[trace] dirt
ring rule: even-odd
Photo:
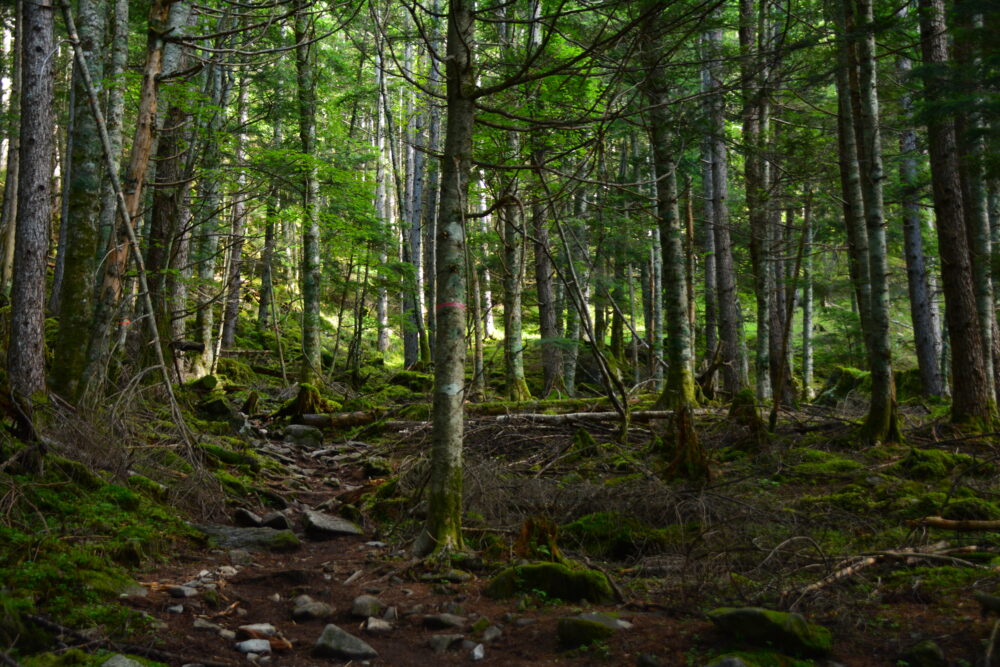
[[[703,615],[704,607],[686,593],[674,597],[667,586],[644,593],[627,587],[628,601],[614,605],[569,604],[538,599],[521,609],[518,600],[497,601],[482,595],[491,571],[476,572],[472,581],[444,584],[423,581],[424,565],[407,557],[406,544],[372,544],[383,537],[369,524],[363,537],[345,536],[323,541],[303,540],[302,549],[290,554],[253,553],[246,563],[232,563],[227,551],[192,547],[176,555],[169,564],[137,575],[150,592],[144,597],[129,598],[128,604],[163,621],[167,626],[147,635],[148,644],[177,656],[169,665],[202,662],[235,665],[250,663],[229,642],[210,630],[193,630],[194,619],[199,616],[232,630],[249,623],[272,623],[293,648],[272,654],[269,664],[290,666],[346,664],[335,660],[311,657],[311,649],[328,621],[367,641],[379,654],[365,665],[458,665],[472,662],[467,646],[436,655],[428,645],[431,635],[458,631],[425,629],[422,614],[456,610],[468,618],[465,637],[476,640],[468,627],[481,615],[502,628],[502,638],[485,646],[484,665],[576,664],[581,665],[635,665],[641,655],[655,655],[661,665],[704,665],[723,650],[739,648],[725,642]],[[933,637],[951,658],[977,661],[994,622],[978,617],[978,608],[970,598],[947,600],[901,600],[875,609],[861,602],[850,608],[825,608],[819,604],[809,620],[826,625],[833,632],[835,650],[829,660],[815,664],[857,667],[895,665],[902,649],[918,638]],[[357,498],[366,484],[359,463],[325,465],[298,453],[299,464],[310,471],[306,490],[294,490],[273,479],[273,490],[313,507],[332,498]],[[556,627],[559,617],[592,610],[612,613],[635,625],[593,649],[566,651],[558,645]],[[399,611],[400,618],[389,635],[369,635],[363,628],[363,620],[350,615],[352,599],[367,592]],[[201,596],[184,600],[171,599],[165,589],[226,565],[238,566],[237,575],[217,580],[221,599],[214,607]],[[329,620],[298,623],[291,620],[292,599],[303,593],[336,608]],[[345,483],[340,489],[329,489],[323,482],[333,476]],[[182,614],[167,610],[178,603],[185,605]],[[260,513],[266,508],[246,506]]]

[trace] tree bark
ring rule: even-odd
[[[13,280],[11,295],[11,327],[7,361],[7,369],[11,390],[30,417],[30,399],[45,391],[44,324],[46,260],[52,200],[53,96],[53,72],[52,55],[54,51],[53,8],[51,0],[32,0],[23,3],[21,52],[23,75],[20,102],[20,166]]]
[[[236,186],[237,191],[232,197],[232,228],[231,232],[229,270],[226,283],[227,290],[224,309],[222,339],[223,348],[234,347],[241,299],[242,265],[242,252],[244,243],[247,213],[246,199],[247,176],[245,167],[248,137],[247,136],[249,83],[245,75],[242,75],[239,84],[236,141],[234,158],[237,171]]]
[[[928,144],[941,266],[952,373],[952,420],[956,422],[991,421],[996,418],[996,404],[986,374],[986,364],[978,323],[972,268],[964,221],[964,211],[958,165],[958,150],[954,124],[950,116],[935,108],[947,99],[947,86],[939,68],[949,61],[944,4],[943,0],[919,0],[921,49],[925,66],[922,70],[925,100],[933,109],[927,114]]]
[[[0,253],[0,292],[7,293],[11,286],[14,259],[18,185],[20,144],[19,117],[20,93],[22,85],[23,0],[16,0],[16,10],[12,53],[10,111],[7,132],[8,140],[3,205],[0,215],[0,227],[2,227],[2,253]]]

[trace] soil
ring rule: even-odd
[[[311,657],[311,649],[326,623],[332,622],[368,642],[379,654],[365,665],[458,665],[472,662],[467,646],[436,655],[427,643],[431,635],[458,631],[426,629],[421,614],[456,610],[469,618],[469,625],[480,615],[502,627],[502,638],[485,646],[484,665],[576,664],[581,665],[635,665],[642,655],[655,655],[661,665],[704,665],[723,650],[737,649],[717,632],[702,613],[707,607],[688,588],[623,586],[628,600],[614,605],[571,604],[542,600],[493,600],[482,593],[493,570],[478,571],[470,582],[441,584],[422,580],[426,566],[407,557],[406,544],[376,542],[386,538],[370,523],[363,537],[345,536],[323,541],[303,540],[302,549],[290,554],[253,553],[247,563],[232,563],[228,551],[191,547],[179,553],[168,564],[137,575],[149,591],[146,596],[130,598],[126,603],[161,620],[166,626],[147,635],[148,645],[175,655],[170,665],[200,662],[230,665],[248,664],[249,660],[213,631],[192,629],[194,618],[202,617],[231,630],[248,623],[273,623],[293,648],[272,654],[269,664],[287,666],[346,664],[335,660]],[[846,607],[831,590],[832,602],[802,610],[812,622],[824,624],[833,631],[835,648],[830,660],[814,664],[859,667],[896,665],[901,651],[920,639],[933,638],[952,659],[977,664],[994,620],[981,618],[972,597],[923,599],[918,595],[872,606],[861,599]],[[336,498],[356,499],[361,491],[379,482],[365,479],[359,463],[324,464],[300,455],[298,464],[308,471],[308,482],[296,490],[274,479],[272,489],[306,508]],[[567,651],[558,646],[556,628],[558,618],[589,610],[609,612],[635,624],[594,649]],[[202,596],[180,601],[169,596],[164,588],[191,580],[204,570],[213,572],[225,564],[239,567],[237,575],[218,581],[222,601],[213,608]],[[398,609],[400,617],[391,634],[374,636],[364,632],[363,620],[349,615],[354,597],[367,593]],[[304,593],[337,609],[330,620],[299,623],[291,621],[291,599]],[[518,432],[522,441],[552,437],[551,429]],[[331,489],[323,483],[333,476],[343,481],[340,489]],[[479,446],[498,446],[495,434],[479,441]],[[167,611],[179,602],[185,606],[182,614]],[[628,569],[608,570],[616,578]],[[260,513],[267,509],[243,505]],[[476,639],[467,627],[466,638]]]

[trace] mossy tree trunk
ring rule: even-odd
[[[240,306],[240,300],[242,277],[242,254],[247,217],[246,187],[247,183],[247,174],[243,167],[247,156],[247,135],[249,83],[245,74],[240,77],[237,106],[237,127],[234,160],[237,166],[236,191],[232,197],[232,222],[229,255],[229,271],[226,277],[226,293],[223,313],[222,348],[234,347]]]
[[[517,182],[513,177],[505,184],[503,196],[510,201],[502,206],[504,257],[504,344],[505,374],[508,398],[515,401],[529,400],[531,396],[525,379],[523,360],[524,345],[522,331],[522,316],[521,307],[523,283],[524,255],[525,248],[521,204],[515,201]],[[513,135],[511,139],[512,148],[516,149],[517,143]]]
[[[473,57],[475,0],[451,0],[448,11],[446,61],[447,118],[445,144],[441,166],[440,209],[436,240],[437,325],[433,409],[433,427],[427,522],[413,547],[418,556],[463,548],[461,531],[464,374],[466,353],[465,209],[471,166],[475,112],[474,98],[476,87]]]

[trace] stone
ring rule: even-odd
[[[260,516],[244,508],[238,508],[234,513],[233,518],[234,522],[237,526],[248,527],[260,527],[262,524],[262,520]]]
[[[197,589],[189,586],[171,586],[167,588],[167,592],[171,597],[178,598],[187,598],[196,596],[198,593]]]
[[[485,594],[494,598],[509,598],[521,593],[535,591],[542,591],[550,598],[573,602],[587,600],[593,603],[606,603],[614,600],[614,593],[606,576],[594,570],[572,568],[561,563],[543,562],[510,567],[500,572],[484,589]]]
[[[315,427],[298,424],[292,424],[285,427],[283,434],[283,438],[285,442],[301,446],[318,447],[322,445],[323,439],[323,435],[321,430]]]
[[[370,633],[375,634],[385,634],[391,632],[393,628],[392,624],[384,620],[374,617],[369,617],[365,624],[365,630]]]
[[[899,657],[911,667],[946,667],[949,663],[939,645],[931,640],[925,640],[918,643],[910,648]]]
[[[388,460],[383,457],[377,456],[373,456],[365,460],[363,467],[365,476],[369,478],[387,477],[392,474],[392,469]]]
[[[473,576],[471,573],[453,568],[440,572],[434,572],[421,575],[420,579],[427,582],[450,583],[464,583],[472,580]]]
[[[470,653],[470,659],[473,661],[479,661],[485,658],[485,649],[483,644],[477,644]]]
[[[225,578],[233,577],[238,574],[237,568],[228,565],[219,567],[216,571],[219,576]]]
[[[266,639],[250,639],[236,643],[236,649],[242,653],[258,653],[256,654],[269,653],[271,650],[270,642]]]
[[[560,644],[564,647],[572,649],[588,645],[594,642],[608,639],[617,632],[615,628],[599,621],[583,619],[578,617],[566,617],[558,619],[557,634]]]
[[[634,626],[632,623],[603,613],[588,612],[579,614],[578,613],[577,618],[598,622],[604,624],[613,629],[620,630],[629,629]]]
[[[302,544],[291,530],[279,530],[263,527],[237,527],[211,524],[193,526],[207,536],[211,546],[225,549],[251,551],[266,551],[283,553],[297,550]],[[233,551],[230,551],[230,561],[234,563],[244,563],[233,558]]]
[[[236,639],[236,635],[235,631],[230,630],[226,629],[221,629],[218,633],[220,638],[228,641],[232,641]]]
[[[362,640],[350,634],[333,624],[327,624],[313,649],[313,656],[320,657],[338,658],[350,660],[363,660],[377,657],[377,653],[372,647]]]
[[[454,614],[444,613],[438,614],[426,615],[423,620],[423,625],[431,629],[464,628],[467,622],[466,618]]]
[[[167,607],[166,611],[170,613],[179,614],[184,613],[184,606],[179,604],[178,605],[174,605]]]
[[[483,631],[481,638],[484,643],[491,643],[496,641],[502,636],[502,632],[500,628],[492,624]]]
[[[432,635],[428,642],[434,653],[443,654],[454,644],[461,641],[464,637],[460,634],[439,634],[437,635]]]
[[[735,656],[724,656],[715,660],[705,667],[752,667],[739,657]]]
[[[370,595],[361,595],[354,599],[351,610],[351,615],[360,618],[366,618],[379,615],[385,608],[384,602],[375,597]]]
[[[395,622],[399,620],[399,615],[398,608],[394,606],[389,606],[385,611],[382,617],[385,621],[391,622]]]
[[[293,608],[292,617],[296,622],[306,622],[316,620],[324,620],[330,617],[334,614],[335,610],[331,605],[321,602],[311,601],[307,603],[298,605]]]
[[[143,667],[142,663],[139,662],[120,654],[115,654],[102,663],[103,667]]]
[[[234,549],[230,549],[227,553],[228,560],[235,565],[244,565],[249,564],[252,560],[250,553],[245,549],[238,548]]]
[[[214,632],[219,632],[222,628],[222,626],[199,617],[194,619],[193,628],[197,630],[206,630]]]
[[[362,529],[354,523],[345,519],[312,510],[306,510],[303,515],[305,532],[311,539],[318,540],[330,539],[338,536],[353,535],[363,535]]]
[[[278,512],[272,512],[265,515],[261,520],[261,525],[278,530],[292,530],[292,524],[285,514]]]
[[[796,613],[778,612],[757,607],[721,608],[708,612],[709,619],[725,634],[731,635],[732,639],[745,641],[762,646],[771,645],[780,646],[783,652],[801,655],[807,657],[820,657],[829,653],[832,646],[832,638],[829,630],[822,626],[808,623],[804,617]]]
[[[256,638],[273,637],[277,635],[277,629],[271,624],[265,623],[250,624],[242,625],[237,628],[237,636],[241,638]]]

